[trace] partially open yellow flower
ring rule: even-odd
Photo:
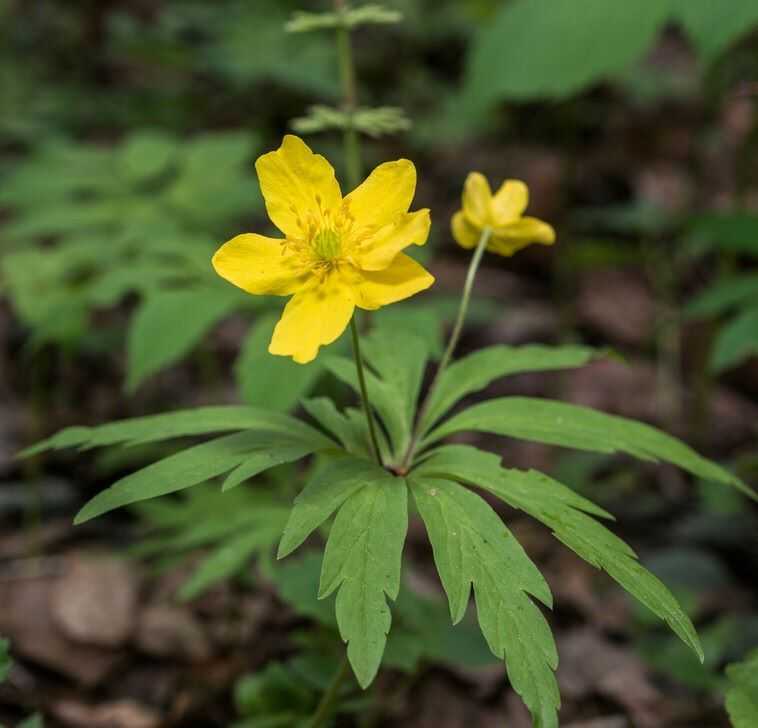
[[[550,225],[536,218],[522,216],[528,205],[529,193],[526,184],[518,180],[505,180],[494,196],[486,178],[480,172],[471,172],[466,179],[462,200],[462,209],[452,217],[452,233],[457,242],[464,248],[472,248],[477,245],[483,229],[488,227],[493,229],[486,250],[508,257],[532,243],[548,245],[555,243],[555,231]]]
[[[429,209],[408,212],[416,188],[416,171],[412,162],[404,159],[379,165],[360,186],[343,198],[333,168],[323,156],[314,154],[300,138],[287,134],[278,150],[262,155],[255,164],[269,217],[285,237],[281,240],[251,233],[239,235],[223,245],[212,258],[216,273],[251,294],[292,295],[274,331],[269,350],[273,354],[291,356],[299,364],[314,360],[320,347],[336,340],[348,325],[356,307],[371,310],[409,297],[431,286],[435,278],[401,250],[412,244],[423,245],[429,236],[430,220]]]

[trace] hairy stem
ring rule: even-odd
[[[467,314],[474,282],[480,263],[492,233],[492,229],[488,227],[483,229],[468,268],[457,315],[448,343],[419,413],[411,440],[401,465],[402,470],[407,470],[418,447],[426,414],[442,375],[449,364],[459,340]]]
[[[337,49],[342,91],[342,103],[343,109],[349,116],[354,113],[358,102],[356,76],[349,28],[342,24],[337,30]],[[346,180],[350,189],[354,189],[359,184],[362,174],[362,162],[359,136],[357,130],[350,124],[345,129],[343,134]],[[334,0],[335,11],[344,14],[348,9],[348,4],[346,0]]]
[[[381,466],[382,462],[378,442],[373,415],[370,404],[367,388],[363,360],[360,347],[360,339],[357,325],[354,316],[351,320],[351,328],[353,351],[361,394],[362,403],[367,422],[370,439],[372,454],[378,464]]]

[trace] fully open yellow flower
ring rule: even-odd
[[[522,216],[528,205],[529,193],[526,184],[518,180],[505,180],[494,196],[486,178],[480,172],[471,172],[466,179],[462,200],[462,209],[452,217],[452,233],[457,242],[464,248],[472,248],[477,245],[483,229],[489,227],[492,231],[486,250],[508,257],[532,243],[549,245],[555,243],[555,231],[550,225],[536,218]]]
[[[412,244],[423,245],[428,237],[430,222],[429,209],[408,212],[416,188],[416,171],[412,162],[404,159],[379,165],[360,186],[343,198],[334,170],[323,156],[314,154],[300,138],[287,134],[278,150],[262,155],[255,164],[269,217],[284,236],[282,240],[251,233],[239,235],[223,245],[212,258],[216,273],[251,294],[292,295],[274,331],[269,350],[273,354],[290,356],[301,364],[315,359],[320,347],[336,340],[349,324],[355,307],[371,310],[406,298],[431,286],[435,278],[401,250]]]

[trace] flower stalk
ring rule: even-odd
[[[355,318],[354,316],[351,320],[351,328],[353,352],[361,394],[362,403],[367,422],[370,446],[372,451],[372,456],[381,467],[382,462],[375,425],[367,389],[363,359],[360,347],[360,338]]]
[[[434,393],[444,372],[451,360],[461,335],[467,314],[474,283],[482,258],[492,235],[492,230],[489,226],[482,229],[482,230],[468,269],[455,322],[448,343],[429,389],[422,405],[410,443],[400,467],[401,471],[407,471],[418,447],[424,421]]]

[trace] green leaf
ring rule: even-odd
[[[438,598],[432,599],[417,594],[404,582],[393,609],[393,626],[388,638],[382,664],[415,673],[421,659],[456,667],[464,666],[477,667],[493,664],[494,659],[477,626],[467,621],[451,627],[448,605]],[[279,563],[271,575],[279,596],[293,608],[297,614],[310,618],[327,627],[337,629],[333,605],[329,602],[317,598],[321,557],[315,550],[308,550],[302,558],[291,558]]]
[[[710,370],[714,373],[718,373],[737,365],[754,355],[758,355],[758,306],[754,306],[743,311],[736,316],[721,329],[715,341],[709,364]]]
[[[414,475],[408,481],[432,543],[435,563],[448,597],[453,622],[457,622],[464,616],[473,585],[480,627],[493,654],[505,661],[510,682],[530,710],[535,726],[542,728],[558,728],[557,714],[560,698],[554,672],[558,663],[558,656],[549,625],[531,596],[551,607],[552,599],[547,583],[502,521],[482,498],[450,480]]]
[[[228,475],[222,486],[222,491],[226,492],[258,474],[273,467],[286,463],[296,461],[314,452],[316,448],[313,443],[306,444],[295,442],[291,443],[281,440],[277,440],[265,449],[252,453]]]
[[[337,439],[351,454],[364,456],[368,458],[371,456],[366,427],[357,428],[349,417],[338,411],[333,401],[325,397],[303,400],[301,404],[308,414]]]
[[[284,35],[283,31],[291,8],[277,0],[258,0],[254,7],[242,2],[231,12],[218,17],[214,12],[208,21],[221,25],[216,30],[219,42],[208,46],[206,63],[243,87],[262,82],[275,82],[285,88],[332,98],[338,93],[333,45],[330,39],[321,34]],[[249,53],[250,34],[248,29],[255,27],[256,53]],[[295,57],[299,58],[297,65],[289,62]]]
[[[158,131],[141,130],[134,133],[126,140],[118,151],[116,161],[119,171],[126,181],[132,184],[138,184],[146,182],[166,172],[176,156],[177,148],[176,140],[169,136]]]
[[[160,370],[177,362],[195,347],[211,327],[236,307],[239,300],[236,292],[220,288],[197,288],[163,291],[151,294],[144,300],[131,319],[127,343],[127,390],[134,391],[146,379]]]
[[[641,57],[648,48],[666,19],[668,6],[660,0],[639,0],[634,3],[609,2],[605,0],[583,0],[580,12],[574,0],[516,0],[506,4],[479,34],[470,53],[465,75],[464,93],[460,101],[465,111],[479,113],[501,99],[531,99],[543,97],[564,97],[598,81],[616,76]]]
[[[265,556],[268,565],[270,554],[279,538],[290,509],[275,496],[273,487],[266,487],[260,483],[257,488],[239,489],[229,493],[222,493],[214,482],[178,494],[136,503],[131,508],[139,517],[146,533],[129,551],[132,556],[142,559],[157,559],[157,567],[180,563],[200,548],[208,548],[205,559],[198,565],[191,561],[189,575],[180,594],[184,598],[193,598],[217,582],[241,572],[254,555]]]
[[[265,551],[273,547],[280,537],[288,511],[282,507],[276,519],[270,512],[268,524],[259,523],[249,529],[235,535],[213,551],[197,568],[189,579],[184,583],[179,591],[179,597],[183,600],[191,600],[215,584],[230,578],[241,572],[255,553]]]
[[[278,558],[283,558],[300,546],[311,533],[328,519],[347,498],[365,486],[377,483],[395,482],[393,476],[369,460],[350,456],[332,458],[317,469],[295,500],[279,546]]]
[[[39,713],[35,713],[20,723],[17,728],[44,728],[43,718]]]
[[[747,273],[738,275],[727,276],[718,280],[695,297],[686,307],[686,314],[691,317],[696,317],[721,314],[743,304],[749,304],[753,301],[758,300],[758,273]]]
[[[474,430],[550,444],[603,453],[623,452],[644,460],[670,462],[699,477],[731,485],[757,500],[756,494],[737,477],[713,462],[702,457],[683,442],[649,425],[580,406],[551,400],[522,397],[504,397],[477,404],[451,418],[435,429],[425,441],[427,445],[455,432]]]
[[[11,661],[9,653],[10,644],[8,640],[4,639],[0,639],[0,683],[2,683],[7,677],[10,671],[11,665]]]
[[[244,401],[252,405],[264,405],[269,409],[281,411],[291,410],[313,387],[324,371],[323,364],[319,358],[305,365],[296,363],[288,357],[274,356],[267,351],[274,327],[279,318],[278,313],[260,317],[252,327],[244,343],[239,357],[235,365],[235,374]]]
[[[391,441],[393,454],[404,453],[410,440],[420,385],[428,355],[425,341],[406,330],[402,334],[395,330],[375,329],[362,343],[367,364],[372,368],[366,374],[369,400],[384,424]],[[324,357],[324,364],[334,375],[360,393],[360,389],[354,362],[347,357]],[[395,342],[402,336],[403,345],[399,348]]]
[[[729,683],[726,695],[726,706],[733,728],[754,728],[758,723],[758,650],[754,650],[741,662],[727,665],[726,672]]]
[[[745,212],[735,212],[733,213],[714,213],[706,214],[696,217],[691,223],[688,230],[688,242],[692,247],[742,253],[758,257],[758,215]]]
[[[239,430],[252,430],[296,438],[306,443],[314,443],[321,447],[331,447],[334,443],[310,426],[288,415],[257,408],[240,406],[210,406],[121,420],[95,427],[78,426],[66,428],[55,435],[22,451],[20,457],[28,457],[50,449],[62,449],[76,447],[83,449],[116,445],[133,446],[182,437]]]
[[[269,449],[277,444],[279,437],[266,432],[245,431],[225,436],[191,447],[161,460],[123,478],[91,499],[80,511],[75,518],[75,524],[79,524],[122,506],[187,488],[228,472],[246,460],[252,451]]]
[[[252,172],[255,153],[261,144],[258,136],[246,132],[218,132],[199,135],[182,144],[179,175],[165,192],[164,197],[176,215],[189,227],[199,227],[214,233],[226,230],[230,221],[261,208],[262,200]],[[212,168],[213,174],[207,173]]]
[[[322,559],[321,555],[315,550],[308,550],[301,558],[294,557],[278,563],[272,571],[271,577],[276,587],[278,596],[293,608],[297,614],[310,618],[327,627],[336,628],[336,620],[333,605],[325,600],[321,600],[317,597]]]
[[[703,660],[702,647],[692,624],[671,593],[659,579],[641,565],[632,549],[589,515],[611,516],[604,511],[558,482],[539,472],[502,469],[498,456],[468,446],[456,445],[441,448],[429,457],[417,470],[421,477],[448,477],[483,488],[497,496],[513,507],[522,510],[552,529],[554,535],[567,546],[595,567],[604,570],[627,591],[668,624],[675,633]]]
[[[727,3],[714,2],[713,0],[670,0],[673,17],[682,23],[699,51],[709,63],[712,60],[740,37],[744,35],[758,24],[758,5],[752,0],[731,0]]]
[[[402,554],[407,528],[407,489],[404,481],[374,467],[385,475],[364,484],[345,499],[338,512],[328,538],[322,568],[319,597],[323,598],[337,590],[336,615],[341,638],[348,643],[347,655],[359,683],[364,689],[372,682],[380,665],[392,619],[386,598],[396,599],[399,591]]]
[[[393,629],[389,636],[385,660],[389,665],[388,654],[393,648],[393,643],[399,640],[415,640],[419,645],[416,651],[419,659],[443,664],[456,669],[462,666],[477,667],[494,664],[497,659],[492,654],[477,625],[471,620],[467,618],[452,626],[447,600],[436,597],[432,599],[415,593],[408,584],[404,582],[393,610]],[[414,672],[418,669],[414,663],[409,671]]]
[[[457,311],[458,299],[451,300],[447,297],[436,295],[430,295],[423,299],[423,303],[404,301],[391,306],[387,306],[375,311],[372,315],[377,327],[397,331],[401,329],[412,333],[424,341],[431,357],[437,359],[441,356],[444,346],[444,325],[446,320],[453,319]],[[472,299],[469,311],[469,320],[475,321],[482,303],[482,299]],[[492,315],[492,310],[486,312]],[[485,316],[485,321],[490,317]]]
[[[590,348],[577,346],[556,347],[533,345],[517,347],[498,345],[479,350],[453,363],[442,375],[436,388],[431,392],[428,408],[420,424],[422,433],[426,433],[433,424],[461,399],[467,395],[485,388],[496,379],[510,375],[535,371],[559,370],[579,367],[590,361],[598,352]]]

